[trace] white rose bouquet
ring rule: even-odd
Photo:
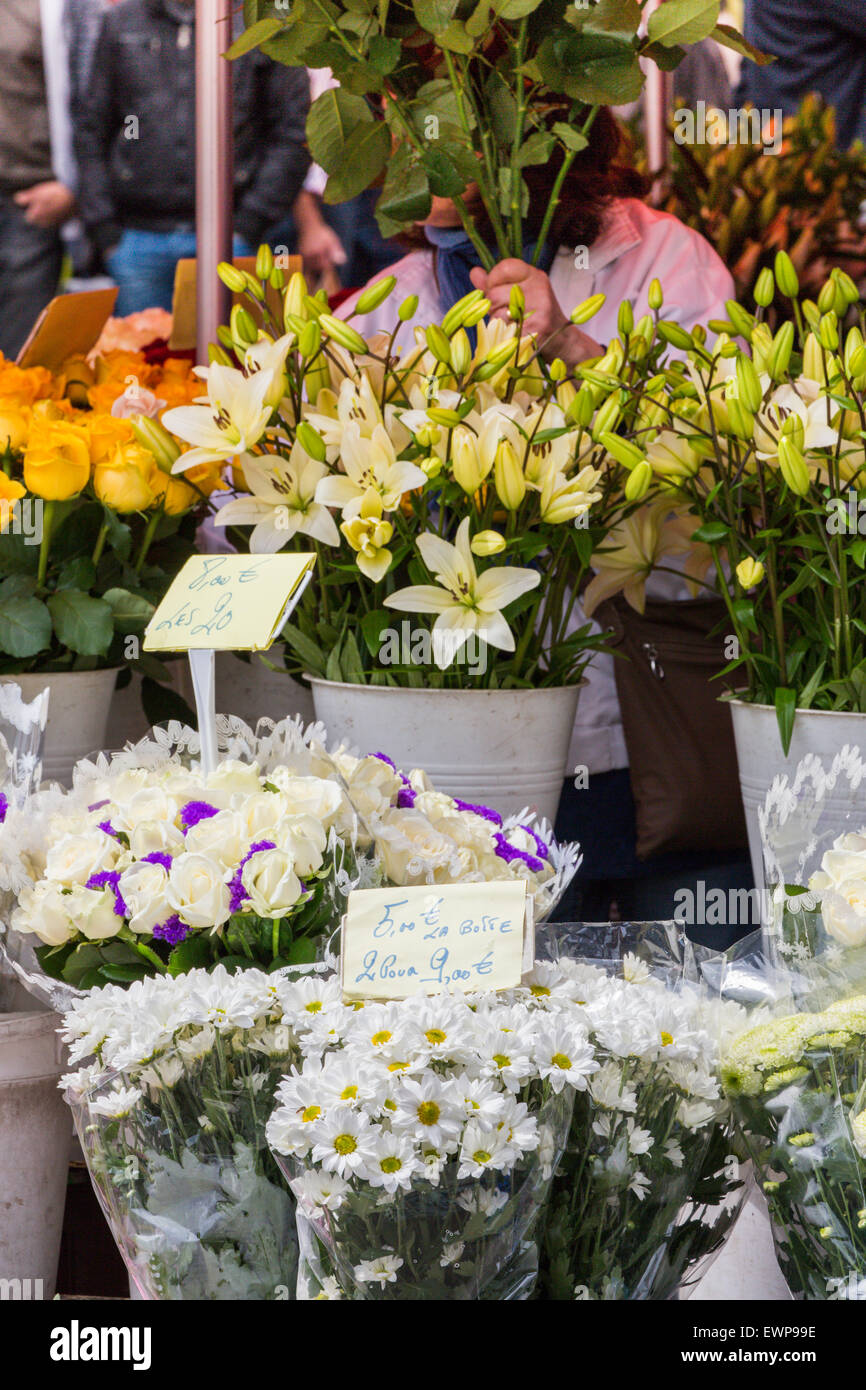
[[[301,1295],[366,1299],[521,1299],[529,1296],[535,1283],[540,1216],[567,1130],[574,1090],[582,1090],[598,1066],[578,1010],[555,1017],[534,1007],[532,989],[503,994],[439,995],[360,1007],[330,1001],[301,1040],[303,1060],[278,1088],[278,1105],[268,1124],[268,1139],[298,1198],[302,1244],[313,1272],[299,1285]]]
[[[725,1089],[735,1104],[748,1149],[762,1180],[771,1215],[776,1251],[783,1273],[795,1297],[811,1300],[866,1299],[866,1083],[863,1060],[866,1043],[866,997],[862,991],[813,1009],[783,1016],[742,1033],[728,1050],[722,1073]]]
[[[123,987],[109,985],[78,997],[64,1018],[63,1030],[73,1064],[92,1059],[62,1079],[94,1186],[122,1255],[143,1297],[164,1300],[295,1298],[297,1264],[295,1205],[265,1144],[265,1126],[280,1075],[301,1058],[299,1039],[339,989],[313,974],[294,983],[287,973],[252,969],[232,975],[220,964],[210,972],[196,969],[175,978],[161,974]]]

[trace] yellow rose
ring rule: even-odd
[[[110,461],[118,447],[135,443],[135,436],[131,425],[128,420],[115,418],[109,415],[94,414],[82,422],[88,436],[90,445],[91,460],[95,468]]]
[[[25,445],[30,421],[29,408],[16,404],[12,398],[0,399],[0,451],[9,450],[13,452],[19,451]]]
[[[17,481],[8,477],[0,469],[0,532],[8,525],[12,518],[12,512],[15,502],[25,495],[25,488]]]
[[[213,491],[227,487],[221,476],[218,465],[200,465],[188,470],[181,476],[164,473],[155,462],[147,479],[155,497],[167,515],[179,515],[195,506],[202,501],[203,496],[209,496]]]
[[[22,408],[30,406],[38,399],[50,396],[54,385],[54,381],[50,372],[44,367],[24,368],[0,356],[0,398]]]
[[[78,495],[88,482],[91,470],[90,449],[86,432],[80,426],[58,421],[36,419],[32,425],[24,455],[23,474],[26,488],[35,495],[49,501],[66,500]]]
[[[106,506],[119,513],[128,513],[144,511],[152,505],[156,496],[150,484],[152,457],[149,452],[136,443],[115,446],[109,459],[96,465],[94,469],[93,484],[96,495]]]

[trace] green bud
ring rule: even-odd
[[[823,315],[829,312],[833,311],[836,298],[836,286],[832,277],[824,283],[818,295],[817,306],[820,314]]]
[[[725,402],[730,427],[734,436],[744,441],[752,440],[754,433],[754,415],[744,407],[742,403],[737,397],[729,396]]]
[[[618,333],[623,337],[628,336],[632,331],[634,327],[634,317],[631,303],[627,300],[623,300],[619,307],[617,319]]]
[[[450,365],[451,361],[450,342],[442,328],[434,324],[427,327],[425,334],[427,345],[432,354],[437,361]]]
[[[605,432],[598,436],[598,442],[602,444],[610,455],[630,471],[645,461],[645,453],[631,442],[611,432]]]
[[[251,314],[246,309],[239,305],[234,305],[231,311],[230,320],[231,335],[234,341],[242,344],[250,345],[258,341],[258,327]]]
[[[297,425],[296,436],[298,441],[307,454],[318,462],[324,462],[326,458],[326,448],[325,443],[321,436],[308,421],[302,421]]]
[[[581,428],[586,428],[592,420],[595,410],[594,394],[591,388],[582,386],[564,414],[569,422]]]
[[[631,502],[640,501],[647,493],[652,481],[652,468],[648,461],[642,460],[633,470],[625,483],[624,494],[627,500]]]
[[[304,324],[298,335],[298,347],[302,356],[307,359],[314,357],[320,348],[322,335],[319,321],[314,319]]]
[[[282,268],[274,266],[268,278],[269,284],[271,288],[277,291],[283,291],[285,284],[285,277]]]
[[[218,275],[223,284],[234,294],[241,293],[246,289],[246,282],[244,273],[228,262],[219,262],[217,269]]]
[[[261,302],[264,302],[264,292],[260,283],[255,277],[247,272],[243,272],[245,289],[253,298]]]
[[[229,355],[221,346],[212,343],[208,345],[208,361],[210,365],[215,362],[225,366],[232,366],[237,365]]]
[[[850,275],[838,267],[833,270],[832,275],[844,302],[845,307],[859,302],[860,296],[858,288]]]
[[[838,348],[839,342],[838,320],[835,313],[831,311],[822,315],[818,327],[817,335],[820,343],[827,350],[833,352]]]
[[[450,350],[451,363],[456,374],[461,377],[468,369],[472,360],[472,348],[466,332],[461,327],[454,335],[451,341]]]
[[[462,421],[458,411],[442,407],[428,407],[426,414],[431,421],[448,429],[453,429]]]
[[[755,301],[760,306],[766,308],[771,304],[775,295],[775,282],[773,274],[768,268],[764,268],[758,275],[753,292]]]
[[[512,319],[517,319],[523,316],[525,309],[525,296],[520,284],[512,284],[509,296],[509,314]]]
[[[738,336],[749,339],[755,322],[754,316],[733,300],[727,300],[725,306],[734,332]]]
[[[694,344],[692,335],[680,325],[669,321],[660,320],[658,324],[658,331],[661,337],[672,346],[682,350],[691,348]]]
[[[234,350],[234,340],[230,328],[225,325],[219,325],[217,329],[217,337],[220,344],[225,348],[229,350]]]
[[[474,289],[453,304],[442,319],[441,331],[448,337],[459,327],[465,324],[465,314],[475,307],[483,297],[483,292],[479,289]]]
[[[768,372],[774,381],[781,381],[785,375],[792,355],[794,340],[794,325],[792,321],[787,321],[781,325],[774,338],[767,365]]]
[[[483,298],[472,306],[462,315],[462,325],[466,328],[474,327],[485,318],[489,311],[491,306],[489,299]]]
[[[412,319],[417,311],[419,303],[419,297],[414,294],[405,298],[398,310],[398,317],[401,322],[406,322]]]
[[[362,292],[357,301],[354,312],[361,316],[371,312],[380,306],[389,296],[397,285],[396,276],[390,275],[379,281],[367,286]]]
[[[256,260],[255,272],[257,277],[263,281],[268,280],[274,268],[274,261],[272,249],[267,244],[261,244],[258,249]]]
[[[780,470],[785,481],[793,493],[798,496],[804,496],[809,492],[810,481],[808,467],[804,456],[792,439],[782,436],[779,441],[778,452]]]
[[[776,283],[783,294],[792,299],[796,297],[799,291],[799,280],[793,262],[786,251],[780,250],[776,255],[774,265]]]
[[[650,310],[656,312],[662,308],[663,302],[663,293],[660,281],[655,277],[651,282],[648,293],[648,302]]]
[[[745,354],[740,354],[737,360],[736,370],[737,396],[747,410],[754,412],[759,408],[763,395],[758,375],[752,362]]]
[[[622,405],[619,392],[617,391],[612,393],[599,409],[591,433],[594,440],[598,442],[606,433],[614,431],[620,420],[622,413]]]
[[[560,358],[555,358],[549,365],[548,370],[551,380],[558,383],[566,378],[568,370],[564,361]]]
[[[596,294],[581,302],[570,314],[571,323],[579,325],[588,322],[601,308],[606,301],[606,294]]]
[[[328,313],[322,313],[319,317],[319,323],[323,331],[327,333],[330,338],[348,351],[359,354],[367,354],[367,345],[364,339],[352,326]]]

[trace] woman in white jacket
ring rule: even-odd
[[[518,259],[503,260],[487,274],[480,266],[450,201],[434,198],[421,245],[387,270],[397,278],[397,289],[379,309],[352,322],[364,336],[394,327],[394,305],[409,295],[418,295],[417,313],[399,330],[397,345],[411,346],[415,328],[437,321],[456,299],[474,286],[485,290],[494,317],[507,317],[511,284],[521,284],[531,327],[546,344],[545,355],[573,365],[598,354],[616,333],[619,303],[629,299],[636,319],[649,311],[648,290],[655,277],[663,285],[665,317],[687,326],[726,316],[725,301],[735,293],[731,275],[707,241],[671,216],[651,209],[631,193],[641,191],[636,174],[615,164],[620,135],[611,113],[601,112],[594,125],[590,146],[576,162],[540,268]],[[567,916],[589,920],[607,918],[614,901],[624,919],[644,920],[673,917],[673,893],[697,879],[724,887],[750,886],[747,855],[707,863],[707,854],[664,856],[642,863],[635,856],[634,810],[628,774],[628,760],[614,681],[612,656],[594,657],[581,693],[570,753],[570,768],[587,768],[589,785],[576,789],[572,777],[564,785],[557,831],[581,841],[585,855],[580,877],[564,908]],[[555,164],[527,169],[531,202],[525,226],[528,257],[556,170]],[[591,322],[592,337],[567,317],[576,304],[600,292],[607,300]],[[686,598],[686,586],[668,576],[653,576],[647,590],[658,597]],[[337,311],[342,318],[352,314],[357,295],[350,296]],[[578,614],[575,627],[586,621]]]

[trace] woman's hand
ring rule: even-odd
[[[549,361],[559,356],[568,366],[574,366],[586,359],[602,355],[603,348],[577,326],[572,324],[563,312],[554,294],[549,277],[544,271],[516,258],[500,261],[489,273],[479,266],[469,271],[473,285],[482,291],[491,303],[490,317],[510,321],[509,302],[512,285],[519,284],[525,297],[525,329],[537,336],[542,357]]]

